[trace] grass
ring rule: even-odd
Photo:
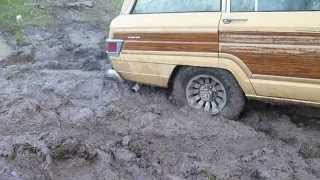
[[[24,36],[23,38],[22,28],[26,25],[32,25],[43,26],[47,25],[50,21],[51,16],[49,11],[45,9],[42,9],[38,8],[36,4],[34,4],[34,0],[0,0],[0,26],[1,30],[7,31],[13,34],[16,38],[18,44],[24,42]],[[17,16],[21,16],[21,21],[17,21]]]
[[[208,176],[208,180],[217,180],[217,177],[213,175],[209,175],[211,176]]]
[[[25,41],[23,34],[23,28],[27,25],[42,26],[46,26],[52,24],[54,20],[53,8],[48,0],[0,0],[0,30],[9,32],[14,35],[19,45]],[[88,9],[79,14],[81,18],[83,15],[85,21],[95,21],[99,22],[105,19],[103,12],[109,8],[111,9],[110,14],[119,12],[123,3],[123,0],[111,0],[107,1],[103,0],[100,0],[94,9]],[[21,21],[17,22],[17,17],[19,14],[22,18]],[[40,5],[34,2],[41,2],[41,8],[39,8]]]
[[[112,0],[112,3],[115,9],[120,10],[122,6],[124,0]]]
[[[95,2],[95,6],[92,10],[87,8],[80,10],[82,11],[77,13],[79,13],[80,20],[83,21],[94,23],[98,25],[102,28],[104,28],[108,27],[111,20],[120,13],[120,9],[121,9],[123,2],[123,0],[96,0]]]

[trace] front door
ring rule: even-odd
[[[222,54],[231,54],[239,58],[245,63],[252,73],[251,81],[255,89],[258,96],[266,96],[271,97],[302,100],[307,101],[320,102],[320,8],[320,4],[319,0],[228,0],[227,12],[222,15],[220,26],[220,49]]]

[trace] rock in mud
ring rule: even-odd
[[[13,51],[13,49],[8,45],[6,41],[1,35],[1,32],[0,34],[0,64],[9,56],[10,56]]]
[[[92,0],[85,0],[83,1],[78,1],[66,3],[66,7],[87,7],[91,8],[95,5],[94,4]]]

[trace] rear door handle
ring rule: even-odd
[[[225,24],[229,24],[233,22],[246,22],[249,20],[247,19],[240,19],[230,18],[226,18],[224,19],[223,20],[224,25]]]

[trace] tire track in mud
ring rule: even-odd
[[[53,158],[52,169],[52,179],[98,179],[104,177],[123,179],[204,179],[216,177],[222,179],[318,179],[320,175],[318,171],[319,165],[320,132],[318,126],[318,109],[285,105],[273,105],[257,102],[250,102],[241,120],[235,121],[215,117],[205,116],[200,113],[190,111],[187,107],[179,108],[170,102],[167,91],[163,89],[148,87],[143,87],[140,92],[136,93],[131,92],[129,84],[120,84],[104,78],[104,73],[69,70],[62,71],[56,70],[44,70],[16,69],[12,68],[8,71],[1,71],[0,119],[1,139],[18,139],[23,136],[43,139],[50,148],[50,142],[60,142],[56,145],[63,149],[62,156],[52,156],[65,158]],[[14,159],[5,156],[0,158],[0,170],[0,176],[24,179],[33,178],[35,173],[44,179],[47,172],[38,163],[37,151],[20,150]],[[93,161],[88,161],[82,156],[72,155],[82,151],[74,151],[73,148],[78,146],[57,139],[76,139],[82,147],[90,147],[90,152],[97,152],[97,158]],[[1,140],[0,149],[10,152],[13,146]],[[58,148],[49,149],[54,151]],[[60,127],[57,122],[61,122]]]

